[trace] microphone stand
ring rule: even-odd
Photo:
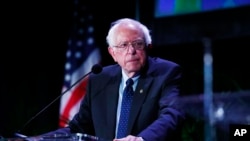
[[[13,134],[16,136],[22,138],[26,138],[27,136],[20,133],[26,126],[38,116],[48,108],[54,103],[67,92],[77,84],[83,79],[91,73],[93,72],[91,71],[89,72],[83,76],[74,83],[72,84],[74,85],[72,85],[62,93],[58,96],[46,106],[35,115],[23,125],[23,127],[15,133]]]

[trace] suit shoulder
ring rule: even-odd
[[[180,65],[175,62],[161,58],[157,57],[154,57],[149,59],[150,61],[151,59],[151,63],[154,64],[155,67],[157,67],[157,66],[162,68],[167,67],[165,68],[174,67],[180,67]]]
[[[95,78],[100,78],[101,77],[102,78],[111,77],[118,73],[121,69],[120,68],[118,64],[114,64],[112,65],[105,66],[101,69],[103,70],[98,74],[95,74],[91,76]]]
[[[109,73],[112,72],[110,73],[115,72],[120,70],[120,66],[117,64],[112,64],[114,65],[110,65],[103,67],[103,73]]]

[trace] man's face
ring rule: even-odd
[[[146,57],[145,44],[142,32],[141,31],[136,29],[133,25],[128,25],[124,26],[119,26],[115,33],[115,44],[113,47],[109,47],[108,50],[111,56],[113,57],[114,61],[118,63],[123,69],[129,77],[131,77],[136,73],[140,71],[141,69],[145,64]]]

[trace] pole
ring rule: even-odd
[[[213,59],[211,45],[211,40],[208,38],[204,38],[203,40],[204,50],[204,54],[203,58],[204,64],[204,115],[205,119],[204,124],[204,141],[216,141],[216,136],[215,134],[216,132],[214,128],[214,124],[213,105]]]

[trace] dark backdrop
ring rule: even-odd
[[[22,134],[29,135],[39,134],[58,127],[59,107],[59,99],[47,109],[43,111],[40,115],[33,119],[32,118],[60,94],[63,81],[65,57],[67,46],[67,41],[72,24],[72,19],[74,8],[74,1],[68,0],[44,1],[17,1],[1,2],[4,9],[3,15],[1,21],[1,30],[2,38],[0,56],[0,79],[0,110],[1,114],[0,119],[0,136],[8,137],[12,137],[14,133],[20,130]],[[135,18],[135,5],[134,1],[126,1],[122,2],[109,0],[102,4],[100,1],[83,1],[84,4],[87,5],[94,16],[96,35],[96,45],[101,48],[102,64],[105,65],[113,63],[111,59],[108,55],[106,41],[105,37],[111,22],[118,18],[125,17]],[[24,124],[31,119],[33,120],[23,128]]]
[[[97,33],[96,37],[97,45],[100,47],[102,55],[102,65],[106,65],[114,63],[108,53],[106,48],[105,37],[111,22],[117,18],[128,17],[139,19],[152,29],[154,47],[149,53],[153,56],[159,56],[177,62],[184,68],[183,95],[194,95],[203,93],[203,63],[204,45],[201,38],[207,37],[211,40],[212,54],[214,58],[214,91],[219,93],[228,92],[232,92],[250,89],[248,82],[250,78],[248,64],[249,57],[247,49],[250,45],[249,41],[250,37],[249,22],[249,18],[245,12],[250,12],[249,8],[242,10],[242,8],[231,10],[227,10],[213,13],[197,14],[160,19],[153,19],[153,1],[149,2],[143,2],[143,0],[136,2],[132,0],[122,2],[110,0],[103,4],[95,1],[85,3],[91,6],[94,13]],[[13,136],[13,133],[23,128],[24,124],[53,100],[61,93],[61,89],[64,73],[65,53],[70,29],[73,7],[72,1],[62,0],[58,1],[13,1],[3,3],[4,11],[2,21],[2,38],[0,56],[0,63],[1,67],[0,72],[1,79],[0,83],[0,135],[7,137]],[[21,133],[28,135],[40,134],[49,130],[56,129],[58,125],[59,101],[56,102],[34,119],[23,129]],[[222,36],[215,36],[217,29]]]

